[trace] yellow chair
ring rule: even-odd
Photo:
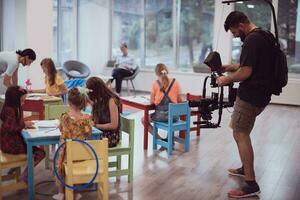
[[[27,186],[24,182],[20,182],[18,179],[20,175],[21,170],[21,166],[23,166],[27,164],[27,158],[26,154],[21,154],[17,155],[2,153],[0,150],[0,174],[1,172],[0,181],[0,200],[2,199],[2,195],[4,192],[8,192],[17,190],[27,188]],[[16,168],[16,170],[14,174],[12,174],[2,175],[2,171],[5,169],[10,169],[12,168]],[[15,180],[15,182],[11,182],[8,184],[3,184],[4,181],[9,181],[11,180]]]
[[[66,148],[67,152],[67,161],[64,165],[65,175],[65,181],[68,185],[72,186],[75,184],[80,184],[87,183],[91,180],[94,175],[96,171],[96,163],[94,155],[90,149],[85,145],[75,141],[67,140]],[[98,158],[99,164],[98,174],[94,182],[98,183],[98,199],[108,200],[108,142],[107,138],[100,140],[91,140],[85,141],[90,144],[97,154]],[[73,200],[73,190],[66,187],[66,200]]]

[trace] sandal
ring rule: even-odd
[[[228,169],[228,171],[229,175],[241,177],[245,177],[244,169],[242,166],[241,168],[233,169]]]
[[[228,197],[235,198],[241,198],[257,196],[260,194],[260,189],[258,185],[259,184],[255,184],[257,185],[251,186],[248,185],[244,187],[240,190],[232,190],[228,192]]]

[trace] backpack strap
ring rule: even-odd
[[[157,79],[158,86],[159,84],[161,91],[165,94],[163,95],[167,95],[171,89],[175,81],[175,78],[173,78],[170,85],[169,86],[167,91],[164,90],[162,85],[160,81],[158,80]]]
[[[171,83],[169,87],[168,88],[167,92],[165,93],[167,96],[170,91],[175,81],[175,78],[173,78]]]

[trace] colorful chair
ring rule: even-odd
[[[201,120],[201,116],[199,108],[192,108],[191,111],[191,117],[194,116],[196,116],[196,122],[200,122]],[[200,95],[195,95],[188,93],[186,95],[186,100],[189,101],[198,101],[202,99],[202,96]],[[197,136],[200,136],[200,125],[199,123],[194,126],[190,127],[190,131],[196,131]],[[181,138],[183,138],[185,137],[185,133],[184,131],[180,131],[180,134],[179,134]],[[181,117],[182,120],[185,120],[184,117]]]
[[[21,173],[21,167],[26,165],[27,163],[27,158],[26,154],[21,154],[17,155],[2,153],[0,150],[0,200],[2,199],[2,194],[5,192],[9,192],[22,189],[27,188],[27,185],[23,182],[19,181],[20,171]],[[12,174],[2,175],[2,173],[4,169],[13,169],[11,168],[16,168],[14,173]],[[3,184],[4,181],[10,181],[9,183],[10,184]],[[10,180],[15,180],[15,182],[13,182]]]
[[[190,108],[187,102],[183,102],[185,103],[178,103],[176,104],[170,103],[168,109],[169,109],[168,116],[168,122],[154,122],[153,125],[153,149],[157,150],[157,145],[160,145],[166,148],[168,152],[168,156],[172,154],[173,146],[173,142],[175,141],[184,144],[185,148],[185,152],[189,152],[190,142]],[[158,129],[162,129],[167,131],[167,141],[157,138],[157,135]],[[174,133],[176,131],[180,131],[182,130],[186,131],[185,132],[185,138],[174,137]],[[173,121],[174,117],[178,117],[180,116],[185,116],[185,121],[180,120],[176,121]]]
[[[122,136],[123,133],[128,135],[128,145],[124,145],[124,141],[120,141],[120,142],[116,147],[110,148],[108,149],[108,153],[109,157],[116,157],[116,161],[113,161],[109,162],[109,168],[116,168],[116,170],[112,170],[110,169],[109,173],[109,177],[119,177],[125,175],[129,176],[128,177],[128,182],[132,182],[133,178],[133,167],[134,147],[134,119],[128,119],[122,116],[121,115],[120,121],[121,119],[121,128],[120,130],[121,138],[125,139]],[[124,169],[121,169],[121,165],[122,155],[128,155],[128,168]]]
[[[46,103],[45,108],[45,118],[46,120],[50,120],[59,119],[62,114],[69,111],[69,106],[65,105],[47,105]],[[47,145],[43,147],[45,148],[44,149],[46,154],[45,159],[45,168],[47,169],[51,169],[51,166],[49,161],[52,161],[51,157],[49,156],[50,154],[50,147],[55,148],[55,145]]]
[[[79,184],[88,183],[92,179],[95,174],[96,170],[96,163],[94,155],[91,151],[87,146],[75,141],[67,140],[66,149],[67,157],[67,161],[64,165],[65,175],[65,180],[68,185],[73,186],[75,184]],[[108,200],[108,142],[107,138],[100,140],[91,140],[85,141],[90,144],[95,151],[97,155],[99,164],[98,174],[94,182],[98,183],[98,199]],[[66,188],[66,200],[73,200],[73,190]]]

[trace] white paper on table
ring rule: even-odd
[[[27,94],[27,97],[37,97],[48,96],[47,93],[31,93]]]
[[[61,134],[59,129],[57,128],[49,128],[47,129],[42,129],[44,130],[38,129],[27,129],[27,131],[31,137],[38,137],[53,136],[60,136]]]
[[[59,120],[57,119],[55,120],[48,120],[34,121],[34,125],[33,125],[36,129],[41,128],[54,128],[58,127],[59,123]]]
[[[148,95],[139,95],[137,96],[132,96],[122,97],[122,99],[123,99],[134,102],[143,104],[147,105],[150,104],[150,96]]]

